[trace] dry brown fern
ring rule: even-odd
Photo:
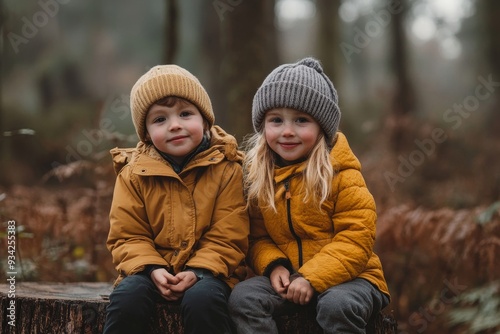
[[[500,278],[500,270],[497,263],[500,256],[500,206],[496,204],[489,207],[482,207],[466,210],[454,210],[447,208],[432,210],[402,206],[392,208],[385,211],[379,216],[377,235],[376,250],[380,257],[384,267],[384,271],[393,297],[392,305],[399,320],[407,321],[417,313],[439,302],[451,281],[462,288],[461,292]],[[489,213],[484,220],[484,213]]]

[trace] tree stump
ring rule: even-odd
[[[0,316],[2,320],[0,332],[6,334],[22,333],[57,334],[97,334],[102,333],[106,314],[105,310],[108,303],[107,298],[112,290],[112,285],[108,283],[53,283],[19,282],[14,286],[0,283]],[[316,322],[313,309],[307,309],[303,312],[281,317],[276,319],[280,333],[293,334],[308,334],[323,333]],[[169,333],[174,334],[183,334],[183,329],[179,307],[171,304],[158,304],[156,313],[152,315],[151,323],[156,324],[151,334]],[[376,334],[397,334],[397,324],[391,316],[379,314],[373,324],[368,328],[367,333]]]

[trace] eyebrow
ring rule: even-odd
[[[154,114],[161,113],[161,108],[159,111],[158,109],[156,110],[150,109],[147,114],[146,117],[147,117]]]
[[[149,110],[145,118],[145,120],[147,120],[160,115],[163,115],[162,110],[161,112],[161,108],[160,110]]]
[[[267,117],[270,116],[282,116],[281,113],[273,111],[269,111],[271,112],[267,112],[265,116]]]

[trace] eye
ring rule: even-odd
[[[185,118],[190,116],[193,115],[193,112],[189,110],[183,110],[185,111],[181,111],[179,115],[181,115],[179,116]]]
[[[304,117],[300,117],[296,119],[296,122],[299,123],[307,123],[311,121],[308,118]]]
[[[267,122],[272,123],[282,123],[282,118],[277,116],[272,116],[267,119]]]
[[[160,123],[165,121],[165,117],[161,116],[157,117],[153,119],[153,123]]]

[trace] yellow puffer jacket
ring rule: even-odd
[[[279,263],[289,263],[294,271],[299,273],[310,282],[314,289],[321,293],[331,287],[351,280],[358,277],[366,279],[379,288],[380,291],[389,296],[388,288],[383,274],[381,262],[373,250],[375,240],[376,210],[374,200],[367,188],[360,171],[360,163],[351,150],[344,135],[340,132],[331,153],[331,157],[334,167],[338,172],[333,179],[332,193],[329,199],[322,204],[322,211],[319,210],[317,203],[309,202],[304,203],[304,192],[301,186],[303,179],[301,174],[305,167],[305,162],[276,169],[275,174],[276,191],[275,198],[277,213],[260,205],[263,209],[251,208],[250,250],[247,259],[257,275],[269,274],[272,265]],[[286,197],[287,188],[290,193]]]
[[[249,220],[243,195],[242,174],[242,154],[237,149],[236,140],[215,125],[211,131],[211,143],[209,148],[195,156],[177,175],[167,161],[162,158],[153,146],[141,143],[134,149],[115,149],[111,151],[115,167],[118,171],[110,214],[110,229],[106,245],[112,254],[113,261],[120,275],[116,284],[125,276],[134,274],[144,270],[146,265],[157,265],[164,266],[172,273],[176,274],[188,267],[206,269],[225,280],[231,287],[245,277],[246,271],[242,264],[248,249]]]

